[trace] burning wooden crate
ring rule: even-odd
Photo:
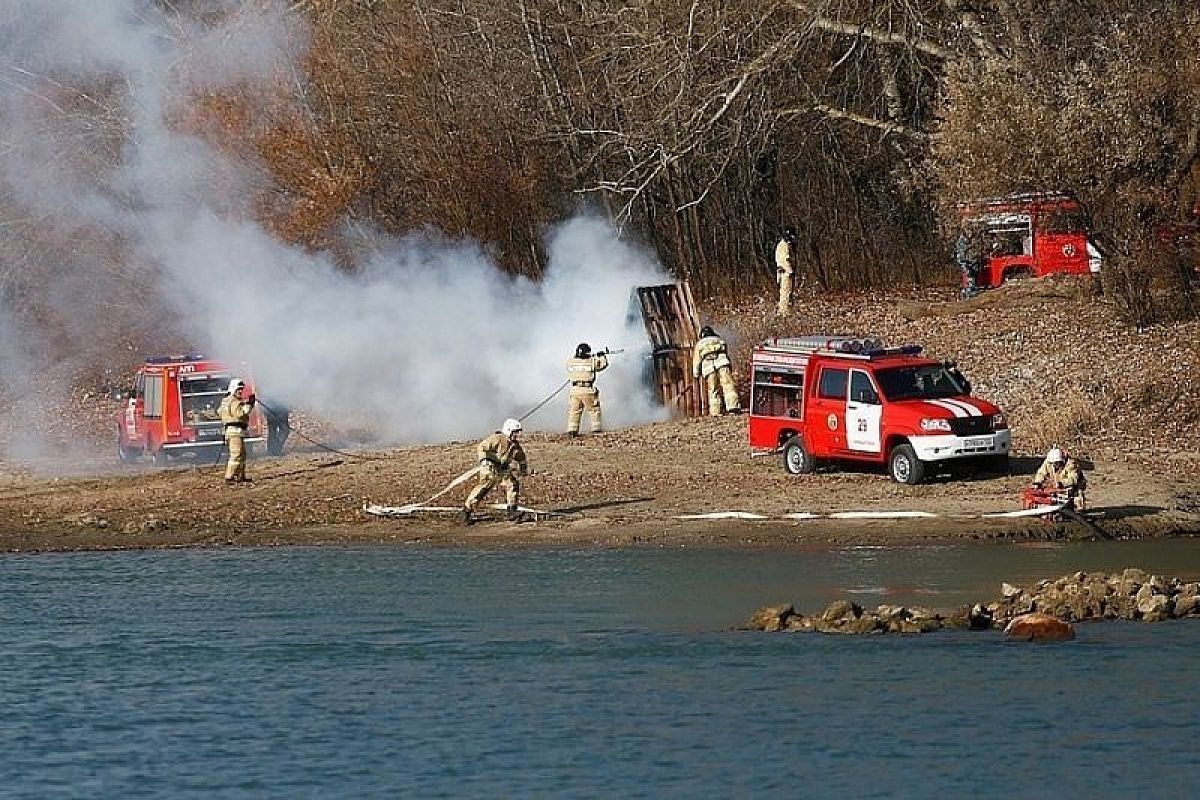
[[[699,320],[688,282],[672,284],[638,287],[636,291],[643,319],[652,347],[653,390],[657,398],[676,416],[698,416],[707,412],[706,399],[701,382],[692,376],[692,358],[699,328]]]

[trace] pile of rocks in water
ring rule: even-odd
[[[1165,578],[1132,568],[1113,574],[1077,572],[1054,580],[1044,580],[1027,589],[1003,583],[999,600],[967,606],[945,613],[919,607],[881,605],[872,612],[846,600],[838,600],[816,615],[802,615],[791,605],[769,606],[755,611],[744,627],[751,630],[814,632],[832,634],[926,633],[946,628],[985,630],[1002,627],[1010,637],[1042,640],[1072,638],[1071,623],[1096,619],[1124,619],[1151,622],[1184,617],[1200,617],[1200,583]]]

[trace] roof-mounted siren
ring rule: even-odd
[[[810,335],[799,337],[780,337],[770,340],[768,344],[774,346],[811,350],[824,350],[845,353],[858,353],[870,348],[883,346],[882,339],[870,337],[858,337],[843,335]]]
[[[883,349],[885,344],[881,338],[873,337],[838,337],[827,342],[826,349],[842,353],[860,354]]]

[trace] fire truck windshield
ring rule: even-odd
[[[877,370],[875,374],[881,390],[888,400],[934,399],[952,397],[965,394],[964,388],[940,364],[899,367]]]

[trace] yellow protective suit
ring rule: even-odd
[[[528,474],[528,465],[526,456],[520,444],[498,431],[479,442],[477,446],[477,455],[483,468],[479,473],[477,486],[470,492],[464,505],[468,512],[474,512],[482,498],[498,485],[504,485],[506,492],[506,503],[511,508],[518,504],[520,489],[519,477]]]
[[[780,239],[775,249],[775,261],[777,269],[777,280],[779,285],[778,316],[787,316],[790,312],[792,289],[793,291],[794,269],[792,248],[787,239]]]
[[[607,357],[603,355],[595,355],[587,358],[571,358],[566,361],[566,369],[570,383],[567,434],[579,434],[584,408],[590,412],[593,433],[602,432],[602,416],[598,391],[595,386],[596,374],[608,367]]]
[[[734,380],[726,346],[722,339],[714,335],[701,338],[694,347],[693,364],[693,376],[697,378],[704,377],[707,387],[709,410],[710,416],[721,416],[723,400],[725,412],[740,411],[740,402]]]
[[[1053,490],[1066,492],[1069,499],[1073,501],[1075,509],[1082,511],[1086,505],[1085,491],[1087,487],[1086,477],[1074,459],[1068,457],[1061,467],[1056,466],[1053,462],[1044,461],[1035,474],[1033,484],[1038,487]]]
[[[237,397],[233,394],[228,394],[222,400],[217,412],[224,425],[224,435],[229,454],[224,480],[231,482],[244,482],[246,458],[244,440],[248,426],[248,419],[253,408],[252,404]]]

